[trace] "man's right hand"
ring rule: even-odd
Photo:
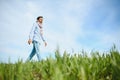
[[[32,40],[30,38],[28,41],[29,46],[32,42]]]

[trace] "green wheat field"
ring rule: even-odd
[[[55,58],[49,57],[45,60],[39,61],[41,62],[36,61],[24,62],[22,60],[18,60],[18,62],[14,63],[8,62],[10,63],[0,63],[0,80],[120,80],[120,53],[114,46],[113,48],[108,51],[109,52],[104,53],[103,52],[101,56],[101,53],[92,51],[90,56],[87,56],[87,52],[83,51],[82,51],[73,55],[68,54],[70,53],[64,52],[63,56],[60,55],[59,49],[58,48],[55,52]]]

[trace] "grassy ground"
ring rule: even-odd
[[[46,59],[48,60],[43,60],[39,62],[34,61],[22,63],[24,62],[21,60],[20,60],[16,63],[0,63],[0,80],[120,80],[120,52],[119,52],[114,48],[110,50],[108,54],[99,55],[101,54],[98,52],[93,52],[91,53],[91,57],[88,57],[85,52],[82,52],[82,54],[76,54],[71,56],[66,52],[65,51],[63,56],[60,56],[59,50],[56,50],[55,55],[55,59],[54,59],[50,57]]]

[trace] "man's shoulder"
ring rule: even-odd
[[[38,25],[37,22],[34,22],[33,25]]]
[[[34,22],[33,25],[34,27],[38,27],[38,23],[36,22]]]

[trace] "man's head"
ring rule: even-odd
[[[38,16],[37,19],[38,22],[42,23],[43,21],[43,16]]]

